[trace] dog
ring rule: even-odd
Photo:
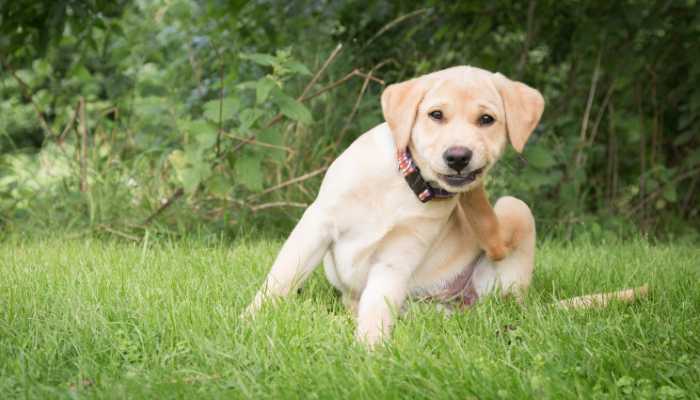
[[[263,286],[244,313],[252,316],[264,301],[285,296],[301,285],[323,259],[326,277],[342,294],[343,302],[357,318],[356,339],[372,347],[390,334],[396,311],[404,311],[407,297],[417,297],[434,300],[448,308],[456,306],[472,306],[491,292],[520,299],[531,281],[534,264],[536,229],[532,212],[524,202],[512,197],[501,197],[492,208],[483,185],[484,178],[505,152],[508,142],[520,153],[544,111],[544,98],[537,90],[499,74],[468,66],[458,66],[389,86],[383,92],[381,102],[385,122],[362,135],[333,162],[326,174],[315,202],[308,208],[279,253]]]

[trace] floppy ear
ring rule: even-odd
[[[544,110],[544,100],[540,92],[526,85],[519,82],[512,81],[500,73],[495,73],[493,79],[496,87],[502,99],[505,112],[507,129],[511,144],[518,153],[521,153],[527,140],[537,125]]]
[[[412,129],[415,122],[418,107],[429,89],[431,81],[425,77],[421,77],[397,84],[390,85],[384,90],[381,100],[383,115],[391,130],[395,138],[398,150],[402,150],[407,147],[410,139]]]

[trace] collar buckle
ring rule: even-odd
[[[423,179],[421,175],[419,170],[413,172],[405,178],[411,188],[422,203],[425,203],[435,198],[435,191],[433,187],[427,182]]]

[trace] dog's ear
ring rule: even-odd
[[[496,73],[493,78],[496,87],[502,99],[505,112],[507,129],[511,144],[518,153],[521,153],[527,140],[537,125],[544,110],[544,100],[540,92],[526,85],[519,82],[512,81],[500,73]]]
[[[402,150],[408,146],[412,129],[416,118],[418,107],[422,101],[430,86],[430,79],[426,77],[421,77],[401,83],[388,86],[384,91],[382,95],[381,102],[383,114],[386,121],[391,129],[396,141],[397,149]]]

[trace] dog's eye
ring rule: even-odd
[[[428,114],[434,120],[438,121],[442,121],[443,119],[443,115],[441,111],[434,111]]]
[[[494,118],[488,115],[482,115],[479,120],[479,124],[483,126],[487,126],[492,124],[495,121]]]

